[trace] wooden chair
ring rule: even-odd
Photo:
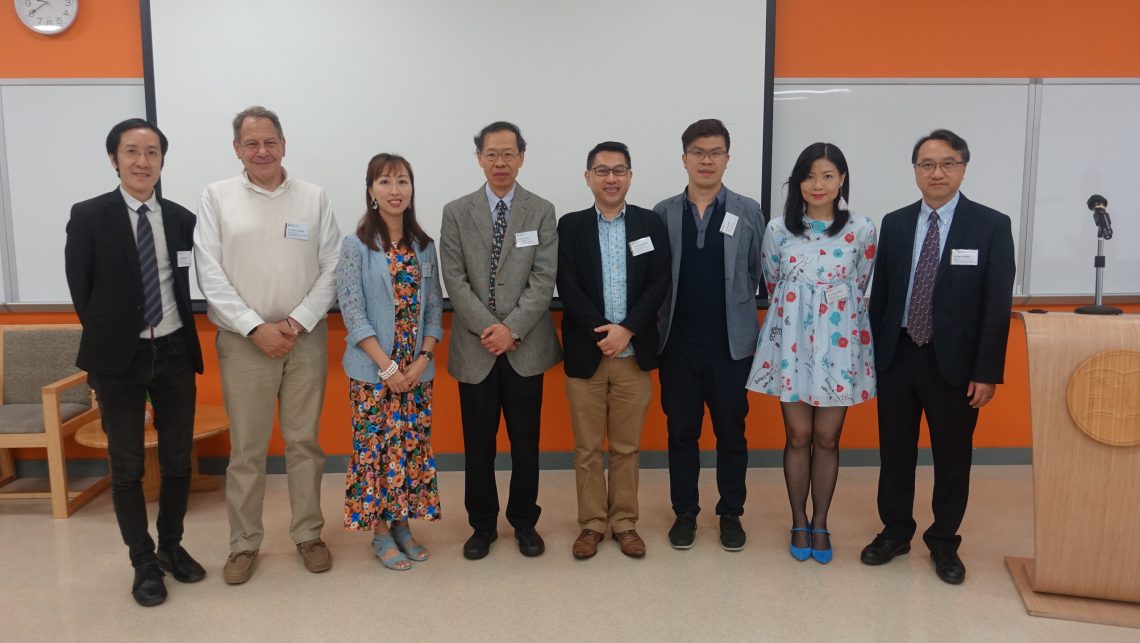
[[[101,416],[87,381],[87,374],[74,366],[82,328],[79,324],[44,325],[0,325],[0,500],[50,498],[54,518],[67,518],[110,484],[109,474],[81,491],[68,491],[64,442],[80,428]],[[2,488],[17,478],[11,450],[15,448],[44,448],[47,452],[50,491],[6,491]]]

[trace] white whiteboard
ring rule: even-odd
[[[799,153],[810,144],[819,141],[835,143],[843,151],[849,165],[851,182],[851,209],[880,223],[884,214],[920,199],[910,158],[915,141],[936,128],[947,128],[965,138],[970,148],[971,158],[961,190],[973,200],[1003,212],[1011,218],[1015,243],[1021,227],[1029,89],[1028,81],[1013,81],[1009,84],[923,84],[919,82],[876,83],[846,80],[833,82],[776,82],[773,107],[771,211],[774,216],[782,216],[786,192],[784,184]]]
[[[9,249],[14,255],[16,292],[5,293],[6,300],[27,303],[71,303],[64,268],[65,227],[73,204],[109,191],[117,186],[119,181],[106,154],[105,141],[108,132],[117,123],[127,118],[144,116],[144,88],[137,80],[125,85],[94,84],[40,85],[2,85],[0,89],[2,103],[6,169],[9,184],[10,240]]]
[[[518,182],[554,203],[559,214],[586,207],[594,201],[583,179],[587,151],[601,140],[619,140],[631,146],[634,174],[629,201],[647,207],[682,190],[687,180],[681,164],[680,132],[691,122],[708,116],[724,120],[732,136],[732,157],[725,182],[735,190],[759,198],[763,149],[766,2],[725,0],[709,15],[689,0],[583,0],[563,3],[510,0],[415,2],[341,0],[336,3],[265,0],[151,0],[157,120],[173,145],[163,178],[164,196],[196,210],[204,185],[242,171],[232,148],[232,115],[254,103],[278,112],[288,144],[284,165],[291,174],[327,189],[343,233],[352,232],[365,209],[364,175],[369,157],[381,151],[401,153],[410,160],[416,175],[418,217],[430,235],[438,237],[443,204],[477,189],[485,181],[474,155],[473,135],[492,120],[510,120],[520,126],[529,148]],[[710,17],[715,30],[694,29],[694,21]]]
[[[1107,197],[1115,236],[1105,244],[1104,293],[1109,294],[1140,294],[1140,255],[1135,250],[1140,237],[1140,84],[1064,84],[1048,81],[1044,84],[1032,244],[1030,293],[1052,295],[1091,294],[1094,289],[1093,257],[1096,253],[1096,228],[1085,202],[1093,193]]]

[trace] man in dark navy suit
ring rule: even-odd
[[[948,130],[937,130],[919,140],[912,151],[912,162],[922,200],[884,216],[881,228],[869,310],[876,353],[881,470],[878,491],[878,510],[885,529],[862,551],[861,561],[878,566],[907,551],[917,527],[913,516],[914,482],[920,419],[924,413],[929,426],[934,463],[933,524],[922,534],[940,579],[953,585],[963,582],[966,570],[957,553],[961,538],[957,533],[967,506],[973,434],[980,408],[990,401],[1003,377],[1015,265],[1010,217],[968,199],[959,190],[971,155],[965,140]]]
[[[194,374],[203,372],[201,352],[191,310],[188,280],[195,216],[180,205],[157,196],[155,190],[169,143],[157,126],[136,117],[113,126],[106,140],[107,154],[121,181],[111,192],[74,205],[67,228],[65,252],[67,280],[75,309],[83,328],[76,365],[87,372],[99,401],[111,465],[113,502],[118,523],[135,571],[131,594],[141,606],[161,604],[167,598],[162,569],[181,582],[197,582],[206,571],[181,546],[189,489],[196,386]],[[145,407],[148,395],[153,406],[161,475],[157,523],[158,547],[149,534],[146,502],[143,494]]]

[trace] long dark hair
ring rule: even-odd
[[[801,152],[794,165],[787,183],[787,197],[784,210],[785,227],[794,235],[803,235],[806,229],[803,223],[803,217],[806,211],[806,207],[800,186],[810,173],[812,165],[817,159],[826,159],[832,162],[844,178],[833,206],[833,222],[826,231],[829,236],[835,236],[840,232],[850,218],[848,210],[838,208],[839,199],[849,200],[850,175],[845,157],[838,147],[829,143],[818,142],[810,145]]]
[[[356,232],[357,237],[371,249],[377,251],[386,251],[390,244],[390,237],[388,227],[384,222],[378,208],[372,205],[373,200],[368,190],[377,178],[392,171],[406,170],[412,187],[412,195],[403,215],[403,236],[399,245],[407,249],[412,249],[408,239],[413,238],[421,249],[433,240],[417,222],[415,212],[415,197],[414,174],[409,162],[404,158],[396,154],[382,153],[376,155],[370,160],[366,175],[366,190],[365,194],[367,210],[359,222]]]

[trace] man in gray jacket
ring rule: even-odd
[[[544,542],[535,529],[541,509],[537,506],[539,434],[544,372],[561,361],[561,351],[549,311],[555,285],[557,261],[557,237],[554,205],[520,186],[515,180],[524,160],[526,144],[517,125],[497,121],[485,127],[475,138],[476,157],[488,181],[479,189],[444,206],[440,242],[442,276],[455,312],[448,353],[448,372],[458,380],[465,450],[465,504],[474,533],[464,546],[464,557],[474,560],[485,557],[497,535],[499,505],[494,469],[500,413],[505,418],[512,456],[512,475],[506,517],[514,529],[521,554],[533,557],[544,553]]]
[[[762,278],[761,243],[766,223],[758,202],[725,189],[722,180],[729,158],[730,134],[720,120],[704,119],[691,124],[682,135],[682,161],[690,179],[684,192],[658,203],[654,209],[667,224],[672,255],[672,288],[660,315],[661,358],[660,373],[662,406],[667,418],[671,502],[677,517],[668,535],[673,548],[686,549],[693,547],[699,506],[697,485],[700,467],[699,436],[707,403],[717,441],[717,481],[720,498],[715,511],[720,517],[721,545],[728,551],[741,551],[747,539],[740,522],[746,496],[745,481],[748,457],[744,426],[748,408],[745,385],[759,332],[755,297]]]

